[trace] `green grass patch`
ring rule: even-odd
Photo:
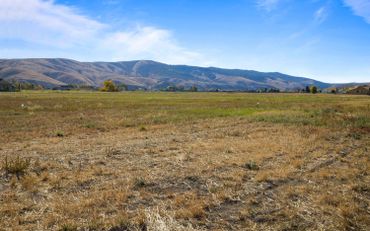
[[[0,93],[0,139],[7,140],[22,135],[26,138],[28,134],[34,137],[43,134],[47,134],[52,130],[59,129],[71,135],[81,132],[89,132],[110,130],[118,128],[146,126],[155,124],[178,123],[211,118],[234,117],[244,117],[252,121],[301,125],[324,126],[338,128],[370,128],[370,98],[366,96],[332,95],[318,94],[314,95],[304,94],[262,94],[240,93],[181,93],[159,92],[133,92],[111,93],[73,91],[64,92],[54,91],[23,91],[16,93]]]

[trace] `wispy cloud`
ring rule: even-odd
[[[270,11],[277,7],[277,5],[281,2],[283,1],[281,0],[257,0],[257,5],[258,7],[267,11]]]
[[[202,55],[179,45],[172,33],[168,30],[151,26],[138,26],[131,28],[113,28],[109,25],[103,23],[89,17],[85,16],[73,8],[58,4],[51,0],[1,0],[0,9],[0,40],[17,41],[30,44],[31,50],[33,45],[35,52],[48,49],[61,53],[66,50],[74,50],[82,52],[88,51],[92,59],[112,59],[117,60],[126,59],[153,59],[170,63],[184,62],[198,64],[203,64]],[[0,45],[0,50],[6,50],[11,57],[11,49]],[[13,54],[19,54],[19,49],[15,48]]]
[[[356,15],[364,18],[366,22],[370,24],[370,1],[368,0],[343,0],[344,4],[352,9],[353,13]]]
[[[84,40],[95,36],[99,30],[103,29],[105,25],[81,15],[69,8],[61,5],[55,5],[52,1],[30,0],[25,1],[21,0],[2,0],[0,6],[0,38],[25,40],[25,41],[34,43],[52,45],[62,47],[81,44]]]
[[[324,22],[327,19],[328,15],[328,8],[325,6],[320,7],[318,10],[316,10],[314,14],[314,18],[315,22],[320,24]]]
[[[191,51],[178,45],[170,31],[148,26],[135,26],[137,27],[125,31],[115,32],[107,35],[103,40],[100,49],[108,51],[112,54],[112,60],[119,60],[128,59],[125,57],[140,57],[140,55],[147,58],[174,63],[193,63],[203,59],[202,55],[196,52]]]
[[[330,14],[331,8],[331,1],[326,1],[326,3],[313,12],[313,18],[309,20],[305,26],[301,26],[298,30],[292,33],[288,37],[289,40],[294,40],[298,39],[301,40],[305,37],[306,37],[308,33],[320,26],[320,24],[321,24],[326,21]],[[316,44],[317,42],[313,43],[309,43],[312,44]],[[313,40],[317,41],[317,38]]]

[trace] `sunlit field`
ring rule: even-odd
[[[370,223],[369,207],[370,199],[370,96],[316,94],[186,93],[143,92],[106,93],[90,92],[24,91],[16,93],[0,93],[0,230],[360,230],[368,230]]]

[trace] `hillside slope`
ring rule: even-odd
[[[111,79],[115,81],[124,83],[133,89],[138,88],[144,88],[152,90],[156,90],[174,85],[188,88],[194,85],[203,90],[212,90],[216,89],[229,90],[253,90],[261,88],[276,88],[283,90],[301,89],[308,85],[315,85],[321,88],[325,88],[331,86],[329,84],[305,78],[291,76],[276,72],[267,73],[248,70],[230,69],[224,69],[212,67],[201,67],[181,65],[169,65],[157,62],[144,60],[138,61],[116,62],[82,62],[66,59],[12,59],[8,60],[0,60],[0,78],[7,80],[11,79],[39,84],[45,87],[51,87],[60,85],[73,84],[96,86],[100,86],[104,80]]]

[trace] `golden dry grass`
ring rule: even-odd
[[[0,171],[0,230],[355,230],[367,230],[370,225],[369,196],[370,175],[369,98],[360,96],[224,94],[191,93],[187,94],[135,93],[120,94],[27,92],[23,93],[0,95],[1,146],[0,151],[1,162],[7,157],[19,156],[31,161],[26,173],[18,179],[15,175]],[[22,102],[32,105],[32,109],[19,108]]]

